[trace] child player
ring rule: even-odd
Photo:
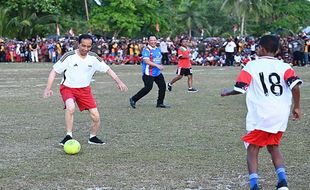
[[[258,181],[258,156],[260,148],[266,147],[271,156],[278,177],[277,190],[288,190],[287,181],[284,163],[279,147],[282,136],[286,129],[293,99],[293,106],[292,108],[293,120],[299,119],[301,114],[300,107],[300,91],[299,87],[302,83],[290,65],[274,57],[279,48],[279,39],[271,35],[267,35],[260,38],[258,53],[259,59],[249,62],[241,71],[238,77],[235,85],[233,89],[224,89],[220,96],[226,96],[247,93],[246,98],[246,102],[248,111],[246,119],[246,129],[248,133],[242,137],[247,149],[247,162],[249,174],[250,190],[259,190]]]

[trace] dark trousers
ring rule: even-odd
[[[161,73],[159,76],[155,77],[144,75],[143,74],[142,79],[144,83],[144,87],[132,97],[132,100],[136,102],[146,95],[151,91],[154,82],[156,83],[159,89],[158,94],[157,104],[163,104],[165,96],[166,88],[166,83],[163,75]]]
[[[171,64],[169,62],[169,60],[168,53],[162,53],[162,64],[167,65]]]
[[[233,66],[234,62],[234,53],[232,52],[226,52],[226,58],[225,65],[228,66]]]

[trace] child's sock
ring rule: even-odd
[[[250,185],[250,189],[253,188],[257,183],[258,185],[258,174],[257,173],[253,173],[249,175]]]
[[[72,132],[67,132],[66,136],[67,135],[68,135],[72,137]]]
[[[286,180],[286,175],[285,168],[284,167],[280,167],[276,169],[276,172],[278,176],[278,182],[280,182],[284,180],[286,181],[287,179]]]

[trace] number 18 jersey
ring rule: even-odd
[[[286,130],[290,109],[292,102],[292,95],[291,90],[295,85],[303,83],[302,82],[290,65],[285,63],[282,61],[272,57],[265,56],[250,62],[241,70],[233,90],[243,93],[247,93],[246,100],[248,111],[246,122],[247,130],[251,131],[255,129],[261,130],[272,133],[283,132]]]

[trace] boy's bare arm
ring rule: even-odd
[[[234,95],[243,94],[239,92],[234,90],[235,89],[225,89],[221,92],[221,96],[227,96]]]
[[[292,115],[293,113],[293,120],[295,120],[300,119],[301,115],[300,104],[300,89],[299,84],[298,84],[294,86],[292,90],[293,102]]]

